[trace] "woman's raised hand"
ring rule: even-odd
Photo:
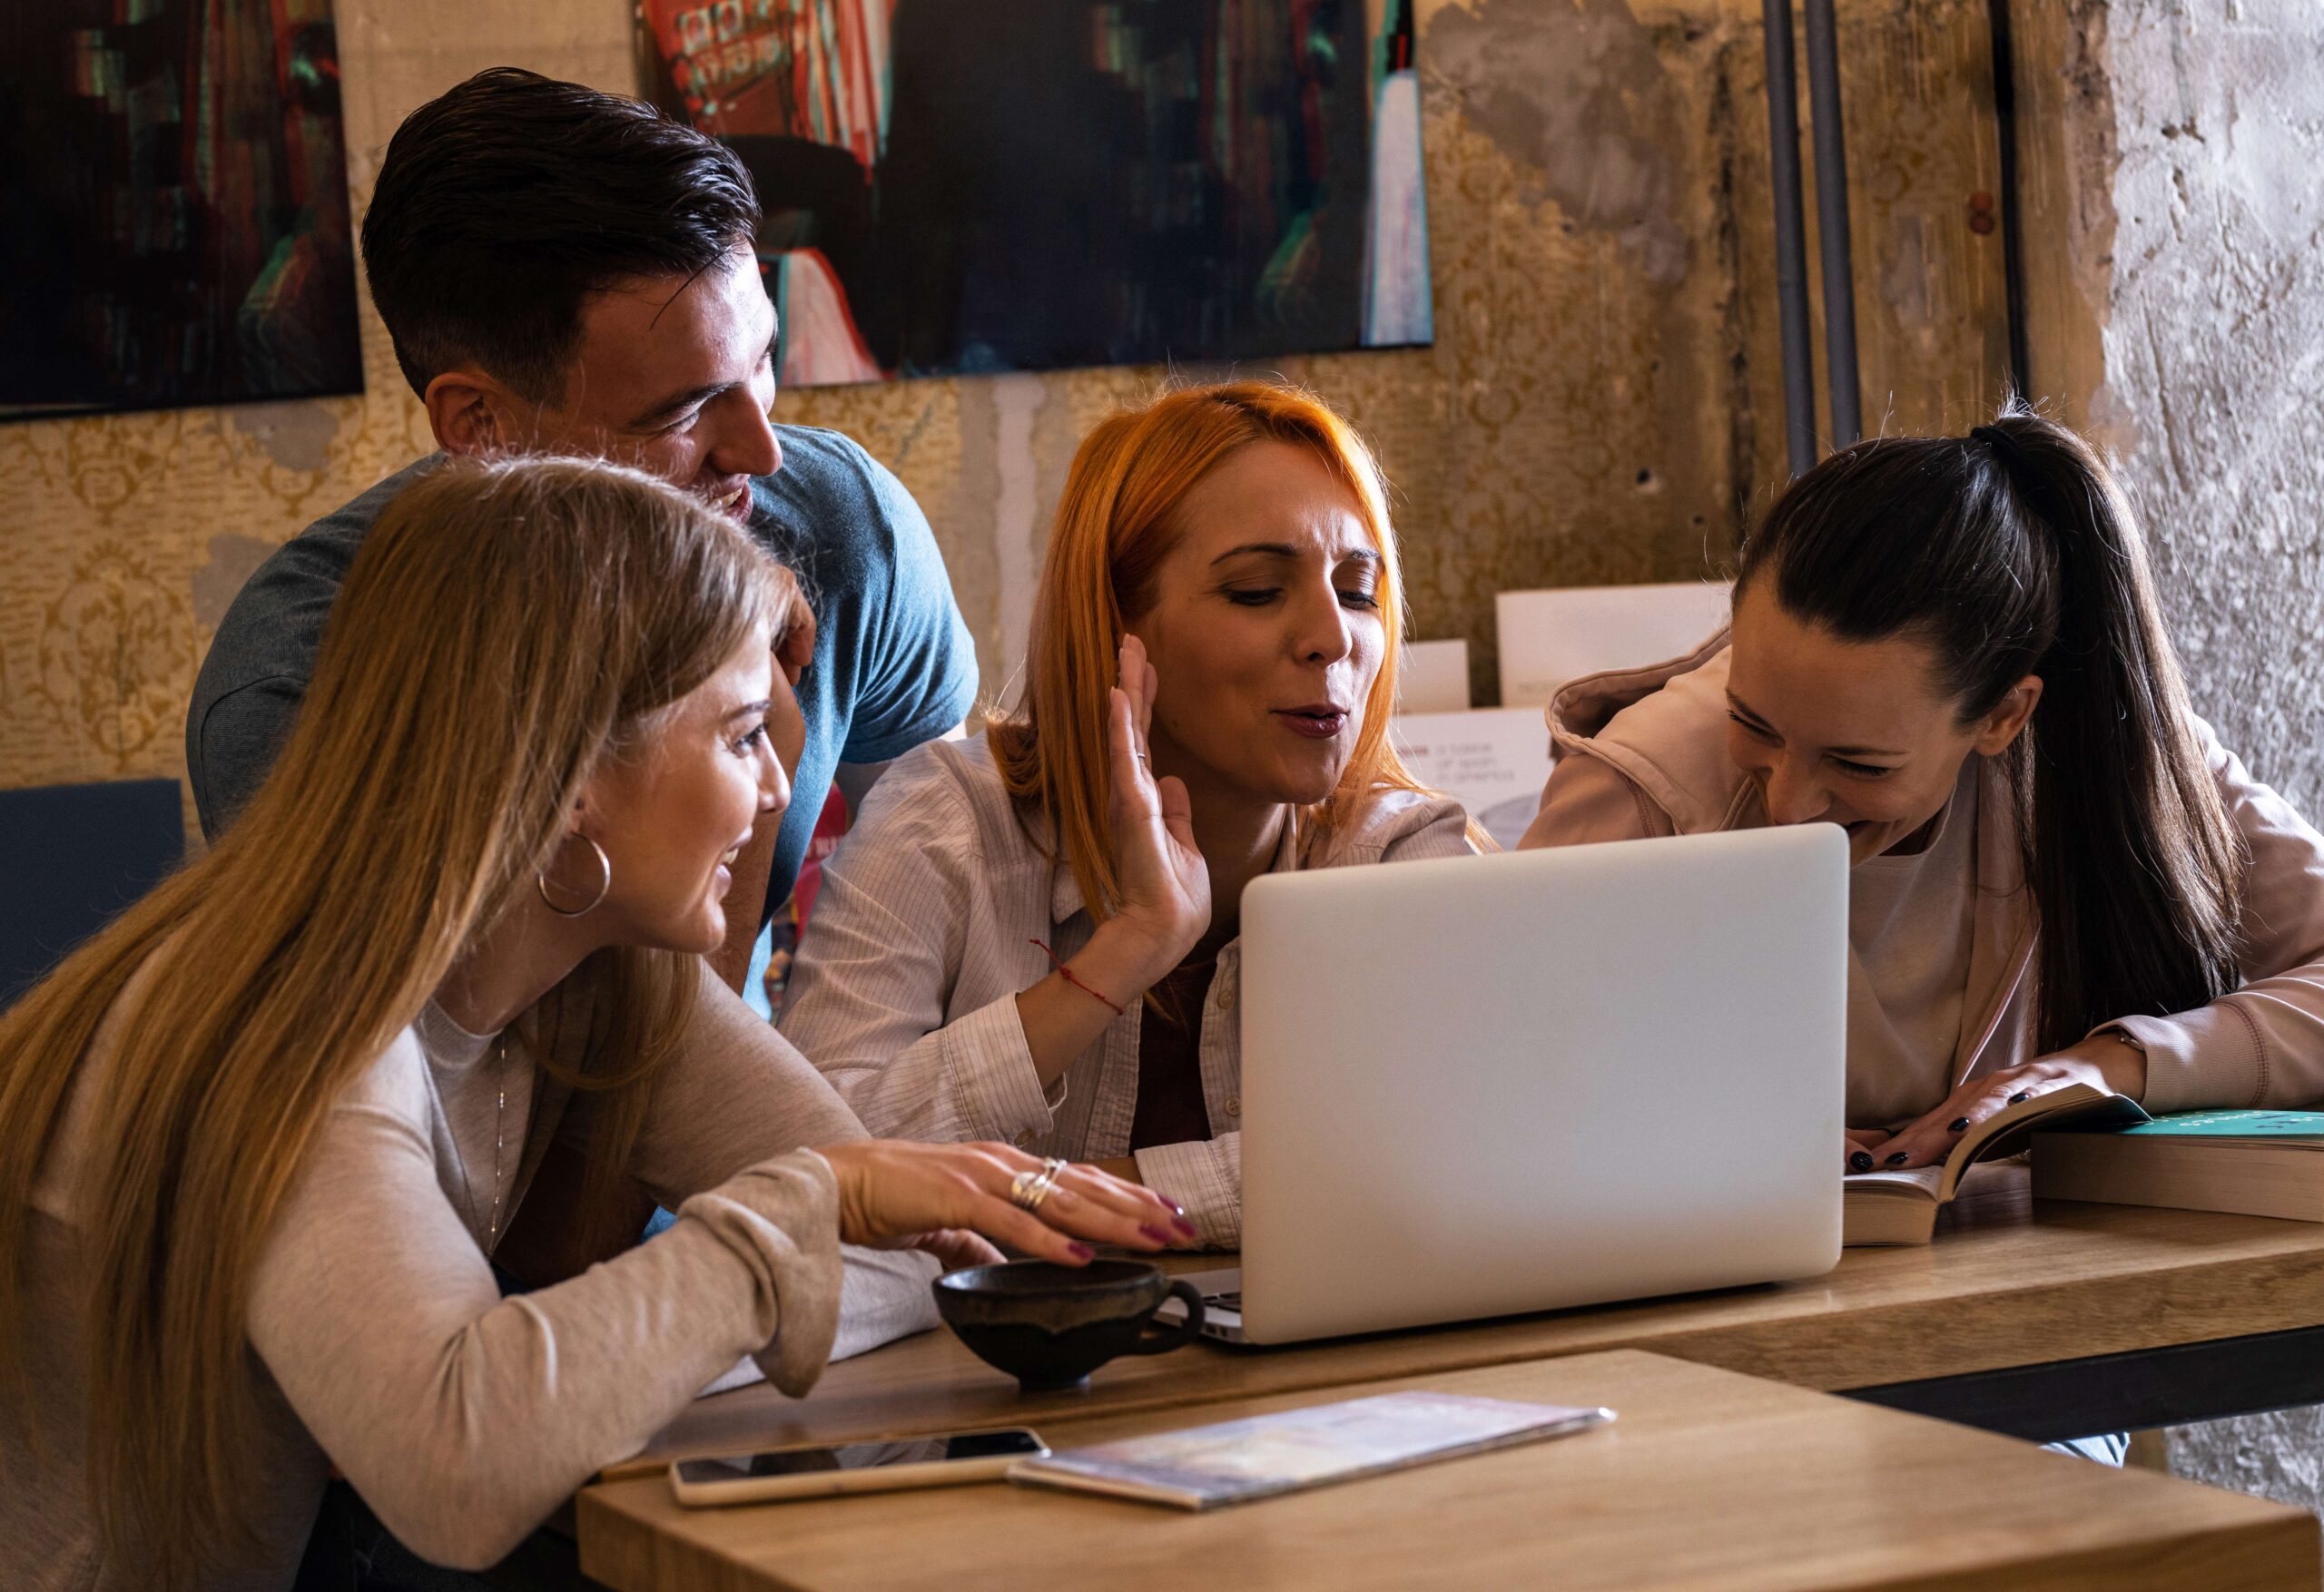
[[[1157,779],[1152,772],[1147,742],[1157,676],[1138,637],[1126,634],[1118,650],[1118,683],[1111,693],[1109,725],[1111,811],[1117,878],[1122,893],[1116,917],[1152,938],[1155,979],[1179,964],[1209,926],[1212,909],[1208,872],[1192,831],[1190,801],[1184,783],[1175,776]]]
[[[1109,693],[1108,744],[1112,850],[1119,896],[1113,911],[1067,961],[1016,997],[1019,1018],[1035,1075],[1046,1091],[1116,1021],[1131,1020],[1147,989],[1179,966],[1210,925],[1211,901],[1208,870],[1193,837],[1189,795],[1178,778],[1156,779],[1151,771],[1147,738],[1157,680],[1141,642],[1130,635],[1121,644],[1118,662],[1119,683]]]
[[[920,1248],[936,1255],[948,1268],[999,1261],[994,1240],[1030,1255],[1073,1266],[1088,1263],[1098,1242],[1148,1252],[1193,1239],[1196,1230],[1175,1204],[1151,1191],[1083,1165],[1064,1165],[1034,1211],[1014,1203],[1011,1193],[1020,1174],[1039,1174],[1044,1160],[1000,1143],[932,1144],[871,1139],[819,1149],[838,1180],[840,1238],[870,1248]]]

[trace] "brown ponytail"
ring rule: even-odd
[[[1785,611],[1855,642],[1912,634],[1934,646],[1963,723],[1984,717],[2020,678],[2039,675],[2044,693],[2025,733],[2004,754],[2023,820],[2024,873],[2040,919],[2038,1040],[2044,1050],[2070,1045],[2113,1017],[2186,1010],[2235,988],[2244,848],[2217,791],[2157,600],[2135,517],[2106,465],[2082,437],[2014,403],[1965,438],[1868,439],[1828,458],[1795,483],[1743,548],[1738,587],[1764,579]]]

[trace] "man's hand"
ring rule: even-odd
[[[774,647],[775,661],[789,684],[795,690],[804,673],[812,662],[818,633],[817,621],[803,595],[794,586],[790,608],[784,619],[782,634]]]

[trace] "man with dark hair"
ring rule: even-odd
[[[760,210],[746,170],[728,149],[645,104],[509,67],[483,72],[411,113],[391,139],[361,233],[366,272],[404,376],[422,400],[441,454],[417,462],[320,521],[270,557],[234,600],[202,664],[188,714],[187,762],[203,830],[214,838],[261,782],[302,698],[326,617],[362,537],[388,501],[445,455],[522,450],[597,456],[645,468],[734,515],[798,574],[812,611],[783,650],[804,720],[790,809],[736,863],[734,902],[773,905],[787,896],[835,775],[860,787],[877,766],[960,722],[978,685],[973,649],[925,518],[901,483],[854,443],[831,431],[772,424],[775,317],[752,250]],[[730,914],[734,939],[720,960],[733,981],[763,914]]]

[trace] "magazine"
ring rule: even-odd
[[[1614,1420],[1614,1411],[1413,1391],[1311,1406],[1273,1414],[1062,1451],[1018,1462],[1008,1473],[1011,1481],[1098,1492],[1189,1509],[1209,1508],[1581,1431]]]

